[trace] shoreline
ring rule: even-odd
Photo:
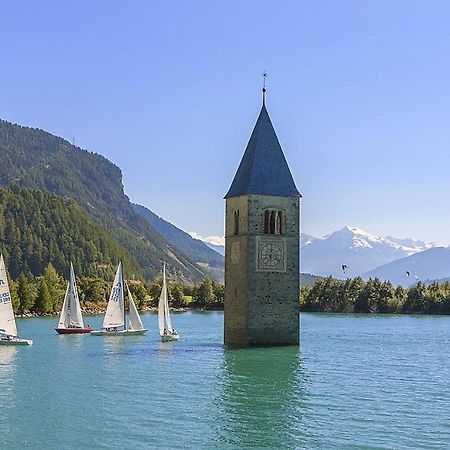
[[[22,314],[15,313],[15,318],[23,318],[46,317],[58,317],[60,314],[60,312],[46,313],[39,313],[28,311]],[[223,307],[219,308],[195,307],[181,307],[177,308],[171,308],[171,312],[178,313],[192,311],[219,311],[223,310]],[[106,313],[106,308],[97,308],[99,309],[85,308],[87,309],[82,308],[82,312],[83,316],[87,316],[102,315]],[[138,312],[142,313],[158,313],[158,307],[148,307]]]
[[[394,316],[409,316],[413,315],[418,316],[450,316],[450,314],[433,312],[435,313],[421,312],[341,312],[319,311],[301,311],[300,309],[299,313],[337,315],[371,315]],[[180,313],[192,311],[196,312],[215,311],[224,311],[223,304],[222,307],[209,308],[205,307],[189,307],[171,308],[171,311],[175,313]],[[15,313],[16,318],[54,317],[58,317],[61,313],[47,313],[41,314],[33,312],[27,312],[23,314]],[[83,316],[92,316],[105,314],[106,308],[100,308],[96,309],[82,309]],[[158,313],[158,308],[156,307],[147,307],[139,313]]]

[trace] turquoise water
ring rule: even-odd
[[[302,314],[301,346],[269,349],[229,350],[222,346],[223,312],[188,312],[174,315],[174,323],[183,336],[178,343],[160,343],[156,331],[156,315],[143,315],[144,324],[151,330],[147,336],[122,338],[83,336],[57,336],[53,329],[56,319],[42,318],[19,320],[17,324],[22,335],[35,341],[32,347],[0,348],[0,449],[205,448],[331,448],[346,449],[369,448],[450,448],[450,317],[433,317]],[[96,327],[100,326],[101,317],[92,317],[87,321]]]

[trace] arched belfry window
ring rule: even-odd
[[[234,235],[238,235],[239,233],[239,210],[235,210],[234,212],[233,221],[233,233]]]
[[[282,213],[283,212],[279,211],[277,213],[276,211],[275,222],[275,234],[282,234]]]
[[[271,210],[269,209],[264,211],[264,234],[283,234],[284,228],[284,218],[283,211]]]
[[[269,233],[270,227],[270,212],[269,210],[265,210],[264,213],[264,233],[267,234]]]

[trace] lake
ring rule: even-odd
[[[58,318],[38,318],[18,320],[19,334],[35,341],[32,347],[0,347],[0,449],[98,449],[113,448],[136,449],[161,448],[337,448],[341,449],[450,448],[450,317],[301,314],[301,347],[232,350],[223,348],[223,312],[188,312],[174,315],[173,320],[181,335],[180,342],[160,343],[157,331],[157,317],[153,314],[143,314],[144,325],[150,329],[145,337],[58,336],[53,330]],[[84,321],[98,328],[102,317],[89,317]]]

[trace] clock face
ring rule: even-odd
[[[268,268],[277,267],[282,260],[283,256],[283,252],[281,247],[276,243],[266,243],[261,246],[259,258],[262,265]]]
[[[268,238],[265,236],[256,236],[256,256],[255,260],[256,264],[256,271],[261,272],[286,272],[287,263],[286,252],[286,239],[280,236],[276,238]]]

